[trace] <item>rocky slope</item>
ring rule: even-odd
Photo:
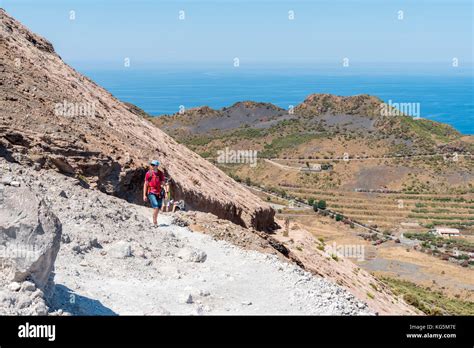
[[[109,93],[64,63],[47,40],[33,33],[0,9],[0,50],[1,54],[0,71],[0,154],[11,160],[41,168],[54,168],[63,173],[81,178],[83,185],[89,185],[105,192],[134,201],[140,198],[145,165],[151,158],[158,158],[174,182],[176,199],[184,199],[187,205],[196,209],[210,212],[244,226],[252,226],[261,230],[272,226],[274,213],[271,208],[208,162],[175,141],[143,118],[130,111],[128,107],[116,99]]]
[[[1,186],[10,191],[29,190],[41,198],[62,223],[61,246],[55,264],[55,285],[53,296],[47,300],[50,314],[97,315],[142,314],[302,314],[359,315],[374,314],[373,310],[342,287],[329,280],[303,270],[274,249],[269,242],[239,226],[213,217],[213,223],[225,223],[229,232],[238,231],[240,243],[248,240],[247,249],[232,244],[224,240],[191,230],[182,219],[170,215],[160,215],[160,228],[154,228],[150,222],[150,210],[100,192],[82,187],[79,180],[44,170],[39,171],[0,159],[1,175],[18,182],[19,187]],[[43,299],[42,293],[35,290],[35,285],[28,281],[21,284],[10,282],[0,294],[0,314],[45,314],[44,305],[33,304],[31,298]],[[23,310],[12,311],[5,303],[12,303]],[[16,301],[14,296],[21,296],[27,300]]]

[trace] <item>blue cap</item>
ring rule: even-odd
[[[159,166],[160,164],[161,163],[157,160],[153,160],[149,163],[154,166]]]

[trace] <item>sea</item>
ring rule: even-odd
[[[464,134],[474,134],[474,71],[472,67],[453,67],[448,64],[431,65],[427,64],[412,65],[362,66],[348,69],[334,66],[267,66],[263,65],[245,66],[223,66],[218,64],[201,66],[183,66],[178,64],[167,66],[158,65],[133,67],[85,67],[78,70],[106,89],[119,99],[135,104],[153,116],[176,113],[180,110],[206,105],[216,109],[230,106],[236,102],[249,100],[259,102],[269,102],[286,109],[301,103],[309,95],[315,93],[327,93],[344,96],[367,94],[377,96],[388,104],[407,103],[419,106],[420,117],[448,124]]]

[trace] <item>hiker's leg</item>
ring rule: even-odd
[[[158,198],[156,199],[157,205],[157,206],[154,213],[154,224],[157,225],[157,220],[158,214],[160,210],[162,207],[163,200]]]
[[[158,212],[161,207],[161,205],[159,205],[159,203],[155,195],[154,194],[150,194],[148,195],[149,201],[153,209],[153,222],[156,226],[157,222],[157,220]]]

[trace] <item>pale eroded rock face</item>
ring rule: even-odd
[[[189,208],[209,212],[244,226],[263,230],[274,226],[274,212],[272,208],[210,163],[177,142],[142,117],[136,114],[105,90],[64,63],[47,40],[31,32],[0,9],[0,52],[1,56],[0,71],[0,155],[11,161],[32,165],[38,168],[55,168],[62,173],[80,176],[84,184],[132,201],[139,201],[145,172],[143,166],[151,159],[159,159],[173,180],[176,199],[183,199]]]
[[[39,199],[29,187],[22,187],[2,186],[0,193],[0,265],[2,269],[0,282],[2,287],[6,287],[13,282],[21,283],[27,280],[33,281],[35,286],[43,291],[47,296],[51,286],[51,277],[54,267],[54,263],[60,247],[61,234],[62,228],[59,220],[46,205],[44,201]]]

